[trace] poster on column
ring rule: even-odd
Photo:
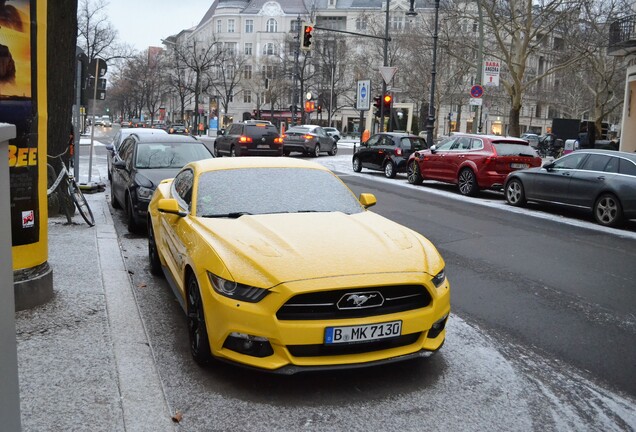
[[[40,215],[38,199],[38,149],[36,71],[36,51],[35,38],[32,33],[35,29],[35,0],[0,1],[0,122],[15,124],[17,137],[9,142],[10,195],[11,211],[12,237],[13,246],[27,245],[38,242],[40,233]]]
[[[500,62],[497,60],[488,60],[484,62],[483,74],[483,78],[482,82],[483,86],[499,87],[500,67]]]

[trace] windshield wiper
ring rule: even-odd
[[[245,215],[250,215],[253,213],[247,212],[229,212],[231,213],[217,214],[208,214],[202,215],[202,217],[207,218],[233,218],[235,219]]]

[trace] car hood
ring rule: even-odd
[[[180,170],[180,168],[161,168],[157,169],[137,169],[136,177],[135,178],[138,184],[145,187],[150,188],[155,188],[161,181],[165,179],[169,179],[175,177]]]
[[[201,234],[214,249],[224,264],[229,277],[242,283],[263,287],[272,287],[278,284],[292,281],[343,276],[413,272],[435,273],[442,269],[441,258],[433,245],[419,234],[371,212],[365,212],[353,215],[335,213],[297,213],[293,214],[247,215],[236,219],[218,218],[198,218]]]

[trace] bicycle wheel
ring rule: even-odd
[[[80,214],[86,222],[91,227],[95,225],[95,219],[86,199],[85,198],[74,179],[69,181],[69,192]]]

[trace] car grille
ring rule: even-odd
[[[383,315],[411,310],[425,307],[429,305],[432,299],[425,287],[420,285],[400,285],[396,286],[367,287],[299,294],[287,301],[278,311],[276,316],[280,320],[309,320],[340,319]],[[344,309],[339,309],[337,303],[346,295],[356,293],[380,293],[383,298],[383,303],[375,306]]]
[[[410,345],[414,343],[419,339],[421,332],[418,332],[393,338],[369,342],[361,342],[349,344],[326,345],[322,344],[302,345],[292,345],[286,346],[290,354],[296,357],[312,357],[325,356],[348,355],[358,354],[383,350]]]

